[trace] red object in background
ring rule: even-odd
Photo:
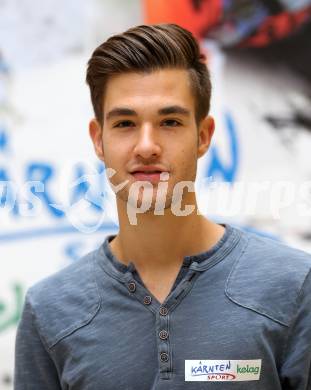
[[[174,23],[178,24],[192,32],[198,39],[203,38],[205,35],[206,30],[216,25],[220,20],[222,16],[222,0],[202,0],[198,1],[192,0],[144,0],[144,19],[147,24],[166,23]]]
[[[311,7],[307,8],[307,9],[293,13],[286,12],[276,15],[268,17],[265,22],[261,25],[255,34],[241,43],[241,47],[261,47],[266,46],[273,42],[284,38],[292,33],[296,32],[297,29],[311,17]]]
[[[230,22],[224,12],[223,7],[224,0],[144,0],[145,23],[149,24],[162,23],[176,23],[189,30],[200,40],[212,33],[214,28],[218,28],[225,24]],[[294,12],[284,12],[274,15],[268,16],[259,26],[236,42],[233,44],[242,47],[262,47],[284,38],[297,31],[299,27],[311,18],[311,6],[302,10]],[[245,3],[245,14],[247,10],[247,0]],[[231,0],[232,2],[236,1],[238,9],[238,0]]]

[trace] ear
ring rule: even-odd
[[[103,139],[102,141],[102,128],[99,122],[98,122],[95,118],[90,121],[89,126],[89,134],[94,146],[95,151],[98,158],[104,162]]]
[[[209,148],[213,134],[214,134],[215,127],[215,123],[213,117],[209,116],[207,116],[200,122],[198,132],[198,157],[202,157],[207,151]]]

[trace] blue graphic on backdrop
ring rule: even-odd
[[[75,261],[81,258],[81,255],[83,251],[84,246],[83,242],[79,241],[74,241],[67,244],[64,249],[64,254],[67,255],[65,256],[71,260],[69,261]]]
[[[51,204],[55,203],[55,201],[51,193],[50,194],[49,184],[53,179],[55,175],[55,170],[53,166],[49,164],[37,163],[33,163],[28,166],[26,176],[28,181],[39,181],[43,183],[44,187],[44,192],[41,193],[35,192],[35,188],[31,188],[31,193],[41,199],[43,204],[44,204],[53,217],[58,218],[63,218],[65,213],[52,207]]]
[[[211,155],[211,160],[210,164],[207,169],[206,177],[212,177],[214,180],[218,178],[223,181],[232,183],[235,179],[237,174],[239,159],[239,152],[237,132],[233,119],[230,113],[226,111],[225,116],[225,129],[227,132],[229,147],[230,164],[226,166],[222,161],[219,155],[218,150],[216,146],[212,146],[209,152]]]
[[[84,180],[84,178],[87,178],[87,173],[84,166],[80,165],[76,166],[74,183],[77,183],[72,194],[71,200],[71,204],[75,203],[81,199],[87,199],[91,205],[96,211],[101,212],[102,210],[102,199],[105,195],[105,189],[103,185],[104,181],[105,180],[101,180],[105,169],[103,164],[99,164],[97,169],[98,175],[99,180],[98,181],[99,190],[94,195],[91,189],[91,185],[88,180]]]
[[[70,263],[79,260],[83,256],[87,254],[88,252],[94,248],[98,248],[103,242],[103,240],[99,240],[94,246],[94,242],[92,248],[91,248],[87,245],[85,241],[77,240],[72,240],[65,244],[65,245],[63,249],[64,254]]]
[[[8,135],[4,127],[1,127],[1,124],[0,127],[0,152],[5,152],[7,150],[8,146]]]
[[[26,203],[29,209],[34,208],[34,200],[40,200],[41,204],[52,218],[60,218],[64,219],[66,215],[60,208],[52,206],[59,203],[57,200],[57,193],[53,192],[51,187],[55,187],[56,181],[56,168],[52,163],[30,162],[25,168],[25,182],[38,182],[43,183],[44,191],[38,191],[35,185],[30,185],[29,190],[32,196],[31,199],[26,199]],[[21,200],[18,197],[17,189],[11,176],[9,168],[0,166],[0,208],[11,204],[11,215],[17,217],[24,217],[20,212],[20,204]],[[70,194],[71,204],[75,203],[80,199],[86,199],[86,195],[89,194],[88,201],[91,197],[90,183],[85,180],[87,169],[81,163],[73,168],[73,174],[74,184],[79,183],[69,188],[71,193]],[[88,175],[97,178],[100,182],[95,185],[102,188],[101,192],[96,195],[92,194],[93,199],[89,204],[98,212],[103,211],[99,205],[101,203],[98,199],[106,192],[103,189],[102,174],[104,170],[104,165],[100,163],[96,165],[98,175]],[[79,181],[82,177],[84,179]]]

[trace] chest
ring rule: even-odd
[[[60,342],[55,348],[64,387],[74,390],[95,389],[139,389],[144,390],[168,388],[162,386],[170,384],[170,389],[204,389],[207,383],[185,382],[185,362],[205,360],[213,361],[250,360],[260,360],[262,364],[262,375],[260,381],[252,382],[252,389],[277,390],[279,385],[278,381],[277,368],[285,335],[279,325],[264,317],[233,304],[225,298],[205,301],[203,296],[199,301],[184,298],[179,304],[160,315],[160,306],[154,312],[136,301],[122,306],[123,310],[111,311],[104,307],[90,324],[81,328]],[[240,390],[250,389],[250,382],[238,383]],[[222,389],[232,389],[232,383],[223,383]]]

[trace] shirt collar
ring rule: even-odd
[[[219,261],[228,254],[230,250],[234,247],[238,240],[239,236],[239,230],[234,228],[228,224],[222,224],[225,228],[225,232],[218,242],[213,247],[206,251],[197,254],[184,257],[183,266],[191,266],[199,271],[207,269],[210,265],[211,260],[213,260],[213,264]],[[131,262],[127,265],[120,262],[113,254],[109,244],[116,236],[111,234],[106,237],[104,242],[99,250],[101,257],[107,258],[105,262],[100,261],[104,267],[107,266],[111,271],[115,271],[118,273],[113,272],[115,276],[125,274],[134,270],[135,268],[134,264]]]

